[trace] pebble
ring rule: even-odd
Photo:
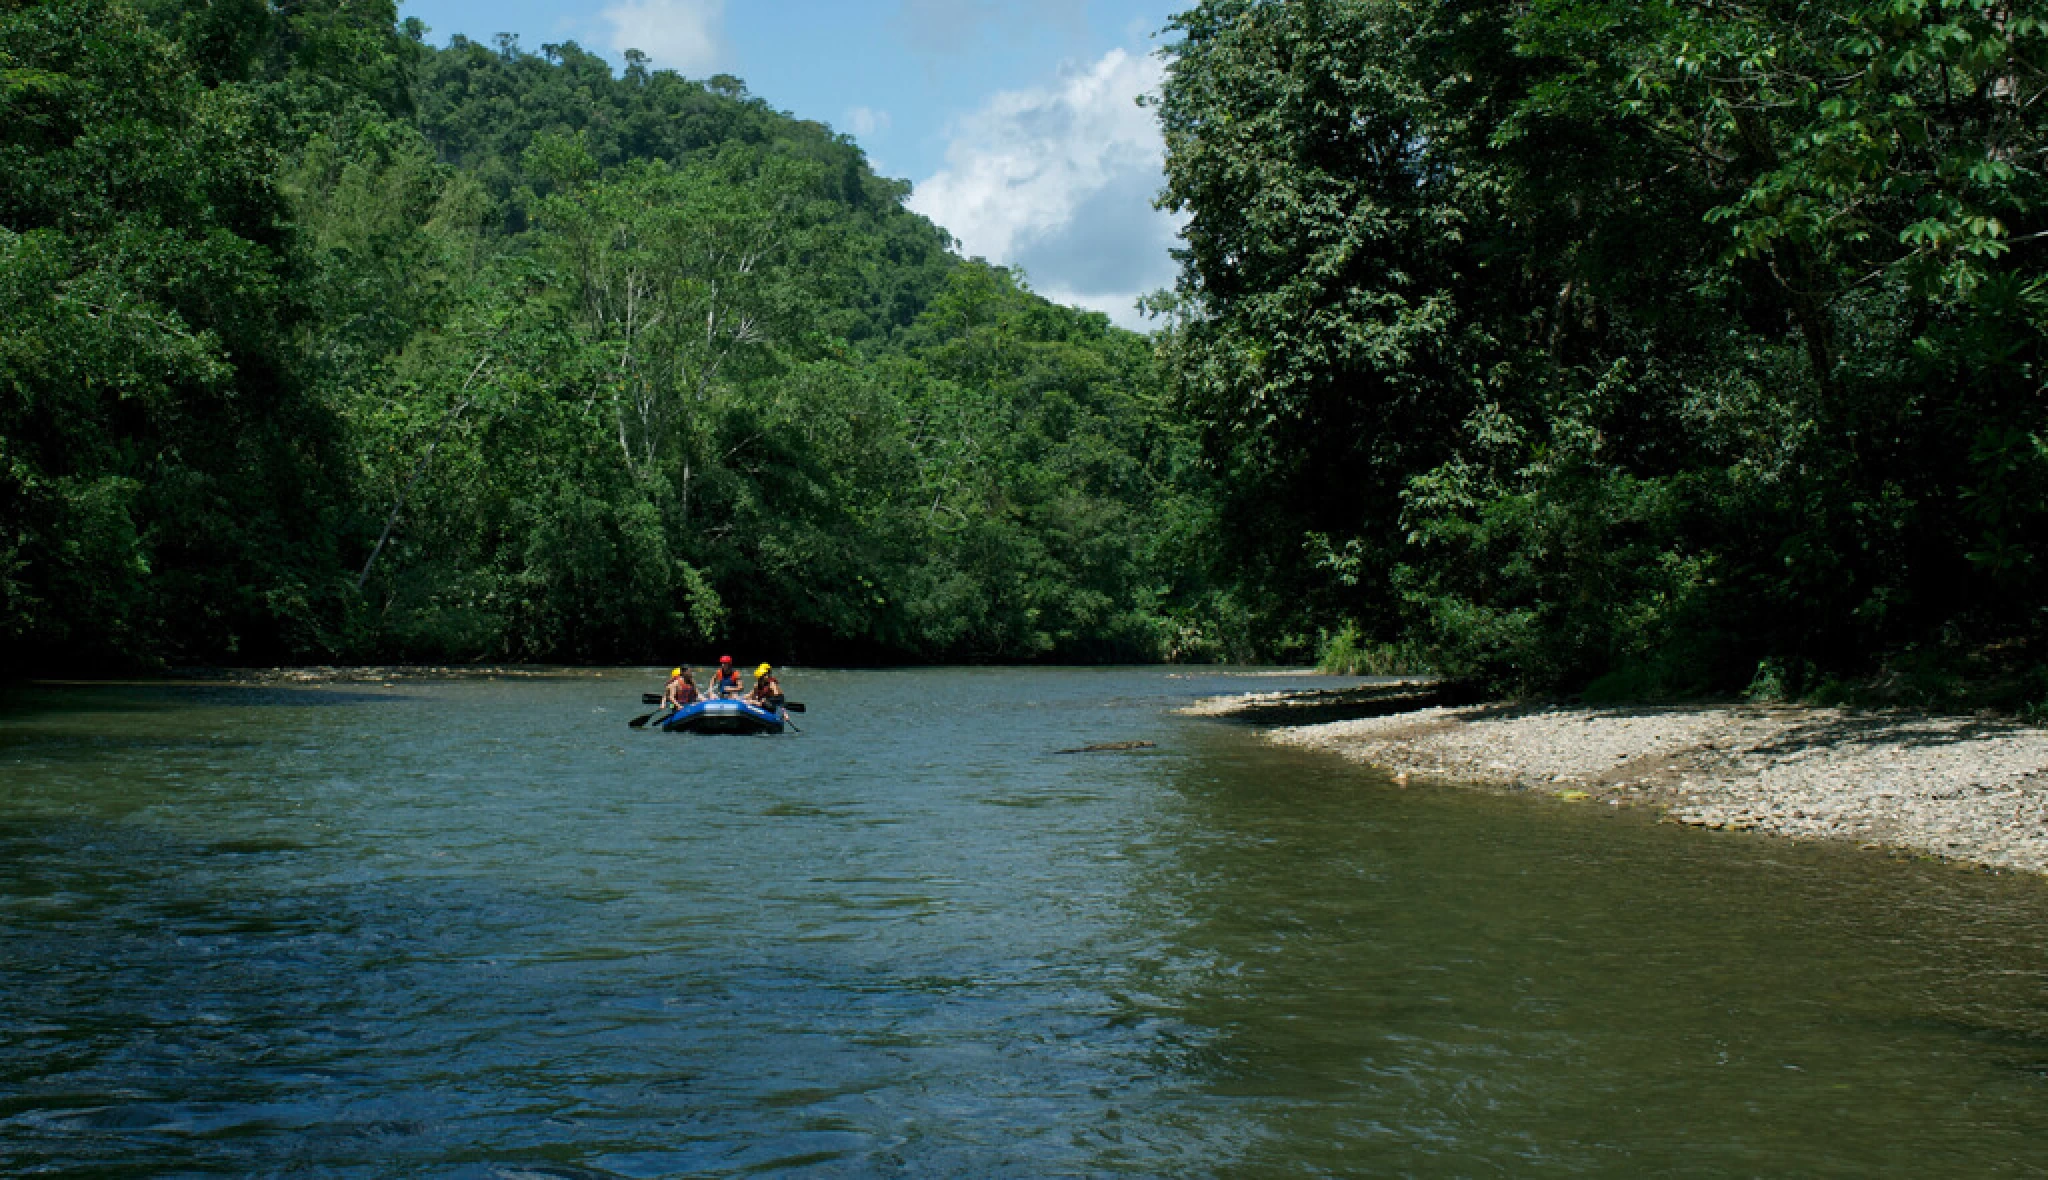
[[[1380,717],[1263,729],[1272,742],[1336,752],[1395,774],[1499,788],[1529,789],[1567,783],[1599,796],[1660,805],[1675,822],[1710,828],[1767,831],[1795,837],[1854,840],[1859,846],[1903,848],[2029,872],[2048,870],[2048,731],[2001,718],[1944,716],[1910,711],[1722,704],[1612,707],[1599,706],[1439,707]],[[1190,712],[1225,717],[1242,698],[1215,698]]]

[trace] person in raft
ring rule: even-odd
[[[770,665],[764,662],[755,670],[753,687],[748,698],[755,703],[772,708],[779,706],[783,699],[783,693]]]
[[[692,703],[698,699],[699,694],[690,671],[686,666],[673,669],[663,697],[662,708],[680,708]]]
[[[722,698],[741,696],[742,690],[741,677],[733,665],[732,658],[728,655],[720,658],[718,670],[714,674],[710,683],[709,695]]]

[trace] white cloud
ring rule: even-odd
[[[886,134],[892,123],[890,115],[885,111],[860,106],[848,109],[844,120],[846,128],[857,140],[868,140],[878,138]]]
[[[622,0],[603,9],[600,15],[611,26],[610,45],[616,53],[635,48],[647,54],[657,67],[673,69],[687,75],[701,76],[712,73],[726,57],[723,36],[724,0]]]
[[[1139,295],[1170,283],[1175,269],[1167,253],[1177,236],[1176,219],[1149,204],[1163,182],[1163,143],[1152,113],[1135,105],[1138,95],[1154,91],[1164,75],[1161,61],[1116,50],[1086,68],[1067,72],[1051,87],[997,94],[980,110],[949,127],[945,167],[916,186],[909,205],[955,234],[966,253],[1023,269],[1036,289],[1050,298],[1102,310],[1127,327],[1145,325],[1133,306]]]

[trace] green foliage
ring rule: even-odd
[[[1046,304],[1009,273],[956,259],[944,232],[902,207],[908,186],[875,176],[851,141],[774,111],[730,77],[698,83],[632,59],[622,77],[574,45],[433,48],[384,1],[40,0],[0,9],[0,588],[0,644],[9,666],[305,659],[672,660],[715,641],[784,659],[1155,659],[1246,655],[1250,629],[1201,556],[1214,504],[1192,435],[1164,401],[1150,344],[1102,318]]]
[[[1324,634],[1318,647],[1316,669],[1321,673],[1350,676],[1406,676],[1430,674],[1433,670],[1424,654],[1414,644],[1374,642],[1366,638],[1355,624],[1347,623],[1336,631]]]
[[[0,9],[0,555],[0,641],[25,664],[65,658],[128,663],[160,659],[262,659],[323,651],[339,607],[330,524],[341,490],[333,479],[334,427],[309,392],[292,340],[306,320],[303,293],[292,265],[288,212],[273,180],[278,160],[260,101],[243,87],[205,85],[186,57],[127,8],[100,0],[55,0]]]
[[[1680,695],[1760,684],[1790,693],[1878,669],[1886,651],[2028,640],[2048,605],[2037,556],[2047,538],[2041,382],[2042,110],[2048,30],[2035,16],[1984,0],[1699,6],[1586,0],[1415,6],[1388,0],[1210,0],[1175,20],[1181,37],[1160,108],[1169,148],[1169,203],[1192,218],[1167,352],[1178,391],[1225,476],[1238,559],[1283,593],[1268,609],[1284,626],[1351,617],[1368,637],[1425,642],[1438,669],[1516,690],[1593,685],[1603,694]]]
[[[416,96],[419,126],[442,158],[481,184],[505,230],[524,232],[540,205],[565,180],[554,170],[573,159],[577,182],[638,162],[679,166],[697,156],[738,146],[814,169],[817,195],[836,205],[839,227],[848,242],[861,242],[860,279],[821,311],[829,333],[856,342],[907,327],[955,265],[944,233],[902,207],[909,185],[874,175],[854,144],[816,123],[800,122],[774,110],[733,79],[690,80],[668,71],[650,71],[638,57],[616,78],[603,60],[571,43],[545,45],[540,55],[522,53],[512,39],[491,48],[457,37],[446,50],[418,49]]]

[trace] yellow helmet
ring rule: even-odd
[[[757,679],[764,676],[768,675],[771,670],[771,665],[765,662],[756,669],[754,674]]]
[[[682,668],[677,667],[671,670],[671,679],[682,676]]]

